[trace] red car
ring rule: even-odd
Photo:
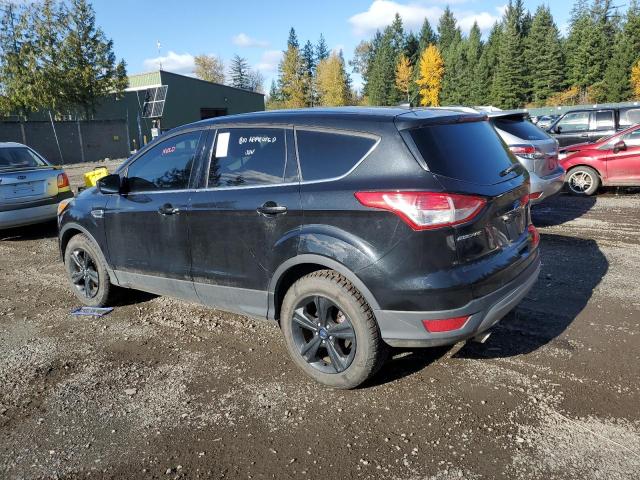
[[[640,123],[611,136],[607,137],[596,142],[573,145],[561,148],[559,152],[560,163],[567,171],[566,182],[571,192],[578,195],[593,195],[600,186],[640,186]]]

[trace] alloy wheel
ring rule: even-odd
[[[92,298],[97,294],[100,286],[96,263],[87,251],[81,248],[77,248],[72,251],[70,258],[71,279],[76,289],[86,298]]]
[[[583,194],[591,188],[594,183],[594,178],[593,180],[592,175],[587,172],[579,171],[573,174],[572,174],[569,180],[569,187],[574,193]]]
[[[298,302],[294,311],[292,320],[292,328],[293,338],[298,351],[305,361],[318,370],[324,373],[340,373],[346,370],[352,362],[356,352],[356,337],[352,322],[336,303],[325,297],[316,294],[315,296],[307,297]]]

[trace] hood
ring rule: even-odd
[[[599,143],[590,143],[581,143],[573,145],[566,146],[559,149],[559,153],[565,153],[565,154],[597,148],[599,145]]]

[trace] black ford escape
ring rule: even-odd
[[[139,289],[278,321],[294,362],[319,382],[338,388],[354,388],[376,372],[384,360],[388,346],[423,347],[451,344],[480,334],[498,321],[528,293],[539,273],[538,233],[530,221],[527,174],[506,148],[484,116],[444,110],[385,108],[375,109],[347,108],[254,113],[208,120],[174,129],[129,159],[120,169],[63,206],[59,219],[61,249],[72,289],[83,303],[94,306],[108,305],[118,287]]]

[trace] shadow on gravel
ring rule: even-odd
[[[116,300],[109,306],[116,307],[121,307],[131,305],[144,303],[152,300],[158,297],[158,295],[150,293],[137,290],[129,289],[120,289]]]
[[[453,346],[446,346],[442,347],[438,347],[419,349],[391,349],[390,357],[378,373],[370,380],[363,385],[362,388],[367,388],[386,384],[415,373],[427,367],[441,358],[449,352]]]
[[[587,213],[596,204],[596,197],[579,197],[564,193],[562,193],[532,208],[532,218],[534,225],[542,227],[560,225],[581,217]]]
[[[530,353],[551,342],[558,348],[571,351],[574,347],[568,342],[558,338],[584,309],[596,288],[608,271],[609,263],[594,240],[543,233],[541,242],[542,268],[538,282],[522,302],[493,328],[491,337],[483,344],[469,342],[454,356],[461,358],[500,358]]]
[[[54,220],[49,222],[33,225],[3,230],[0,230],[0,241],[28,241],[49,238],[56,238],[58,234],[57,222]]]

